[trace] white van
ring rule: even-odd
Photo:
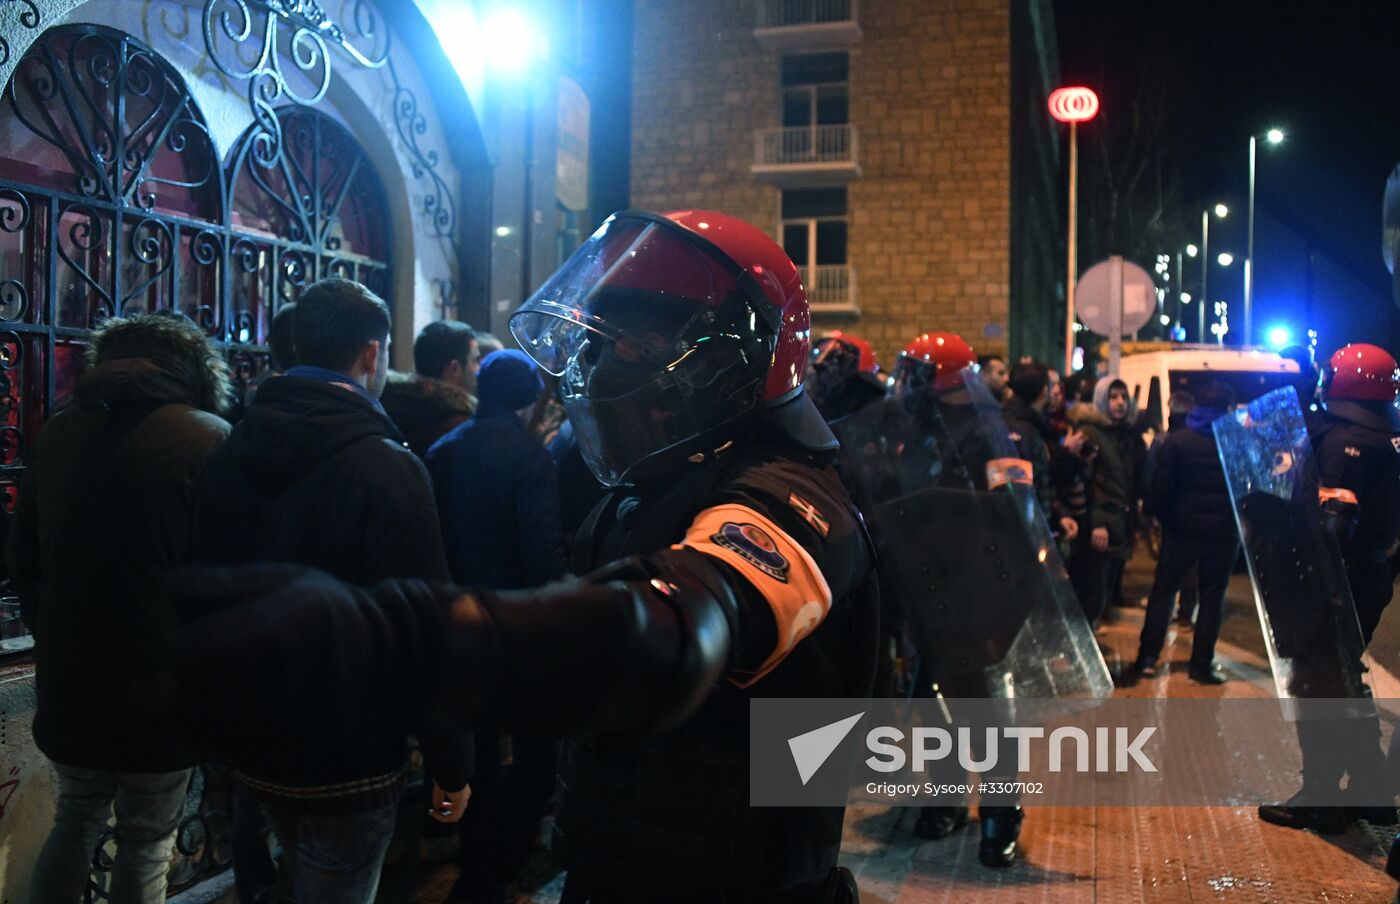
[[[1165,350],[1125,355],[1121,358],[1119,376],[1126,384],[1140,411],[1146,413],[1148,424],[1155,430],[1163,430],[1169,422],[1169,401],[1172,393],[1184,390],[1195,396],[1210,382],[1218,380],[1232,386],[1237,404],[1246,403],[1269,391],[1291,384],[1297,379],[1298,365],[1274,352],[1255,349],[1229,349],[1214,345],[1188,345]]]

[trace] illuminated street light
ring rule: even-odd
[[[507,73],[521,73],[533,60],[547,56],[546,43],[519,9],[511,8],[501,8],[492,13],[483,24],[484,47],[488,62],[493,69]]]
[[[1257,141],[1255,135],[1249,137],[1248,154],[1248,196],[1247,243],[1243,277],[1243,305],[1244,309],[1243,322],[1244,327],[1243,344],[1248,345],[1252,337],[1252,309],[1254,277],[1253,272],[1256,172]],[[1279,145],[1284,139],[1284,132],[1276,127],[1268,130],[1265,134],[1265,140],[1272,145]]]
[[[1214,204],[1213,211],[1218,218],[1224,218],[1228,216],[1229,210],[1225,204],[1221,203]]]
[[[1221,267],[1230,267],[1234,260],[1233,255],[1227,252],[1222,252],[1217,257],[1217,261]]]
[[[1194,244],[1188,244],[1185,249],[1187,256],[1192,258],[1196,257],[1199,252],[1198,247]]]
[[[1193,298],[1190,293],[1182,292],[1180,295],[1180,299],[1182,303],[1187,304],[1191,303]]]
[[[1161,325],[1166,326],[1170,325],[1171,319],[1167,314],[1163,314],[1159,316],[1159,321]]]

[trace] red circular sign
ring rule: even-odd
[[[1091,89],[1084,87],[1064,87],[1055,90],[1049,95],[1048,106],[1052,117],[1061,122],[1082,122],[1092,119],[1099,110],[1099,99]]]

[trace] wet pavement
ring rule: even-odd
[[[1344,836],[1324,836],[1262,824],[1253,807],[1075,808],[1028,808],[1023,831],[1024,857],[1010,869],[989,871],[977,862],[977,822],[945,840],[925,843],[913,835],[915,808],[852,808],[847,816],[841,861],[857,874],[864,904],[1055,904],[1059,902],[1126,904],[1165,902],[1357,902],[1391,904],[1397,884],[1382,871],[1395,827],[1349,826]],[[1163,658],[1168,667],[1156,678],[1117,693],[1122,696],[1223,697],[1268,697],[1274,694],[1246,576],[1238,573],[1232,581],[1217,662],[1231,680],[1221,687],[1205,687],[1188,681],[1185,671],[1192,633],[1174,628]],[[1135,655],[1142,611],[1134,602],[1146,596],[1154,562],[1141,555],[1130,565],[1123,588],[1130,607],[1116,610],[1117,620],[1099,629],[1114,674]],[[431,869],[391,868],[378,900],[384,904],[437,904],[446,900],[456,873],[454,866]],[[1373,649],[1389,669],[1372,664],[1372,679],[1380,696],[1400,697],[1392,654],[1400,645],[1400,606],[1387,612]],[[519,900],[536,904],[556,904],[562,879],[543,851],[534,859],[528,894]]]

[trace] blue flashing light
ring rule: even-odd
[[[1268,345],[1275,349],[1281,349],[1291,344],[1292,338],[1292,331],[1286,325],[1274,325],[1269,328],[1266,334]]]

